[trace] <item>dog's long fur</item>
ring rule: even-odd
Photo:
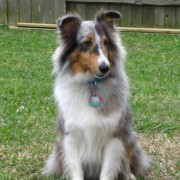
[[[96,16],[94,21],[82,21],[79,15],[73,14],[66,15],[58,20],[58,26],[60,34],[60,44],[53,56],[54,68],[54,73],[56,77],[54,92],[59,110],[59,114],[57,123],[58,131],[58,136],[55,148],[48,160],[44,169],[44,174],[49,175],[65,175],[71,180],[81,180],[86,179],[95,180],[135,179],[135,176],[144,174],[149,167],[150,161],[148,157],[137,143],[137,136],[133,129],[131,122],[131,117],[129,101],[129,89],[128,80],[124,68],[124,61],[126,56],[126,52],[123,46],[120,38],[114,27],[113,18],[119,18],[120,14],[115,11],[101,11]],[[92,95],[94,90],[93,82],[98,78],[102,78],[97,84],[97,93],[102,96],[102,103],[101,107],[94,108],[89,105],[89,99]],[[105,72],[100,70],[100,65],[106,68]]]

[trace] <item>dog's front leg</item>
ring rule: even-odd
[[[79,156],[78,149],[78,145],[72,135],[69,134],[65,136],[64,143],[64,150],[65,170],[67,175],[70,180],[83,180],[84,178],[82,167]]]
[[[118,175],[121,174],[123,175],[124,179],[129,179],[125,177],[128,176],[129,170],[127,159],[125,156],[125,149],[123,144],[121,140],[117,138],[113,138],[115,139],[111,139],[107,145],[106,145],[103,156],[103,160],[102,169],[100,177],[100,180],[111,180],[118,179]]]

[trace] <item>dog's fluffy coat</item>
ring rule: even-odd
[[[128,179],[134,178],[138,175],[143,175],[149,167],[150,161],[148,157],[137,143],[137,137],[132,127],[129,103],[129,89],[128,80],[124,70],[124,61],[126,53],[120,38],[113,25],[113,18],[119,18],[120,14],[115,11],[102,11],[96,16],[94,21],[82,21],[78,15],[70,14],[65,16],[58,20],[58,26],[60,34],[60,44],[53,56],[54,68],[54,73],[56,77],[54,92],[59,110],[59,114],[57,123],[58,131],[58,136],[55,148],[48,160],[44,169],[44,174],[49,175],[64,175],[71,180],[80,180],[87,179],[94,180],[98,179],[103,180]],[[101,76],[102,80],[97,85],[97,93],[101,95],[103,100],[101,107],[97,108],[89,106],[89,99],[93,93],[93,81]],[[102,64],[110,68],[107,73],[102,73],[98,68]]]

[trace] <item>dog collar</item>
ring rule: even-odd
[[[89,84],[97,84],[104,80],[104,78],[95,78],[92,80],[88,81]]]

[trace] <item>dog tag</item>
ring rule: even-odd
[[[94,95],[90,97],[90,102],[89,100],[90,106],[95,107],[100,107],[101,106],[102,98],[102,97],[96,94],[94,94]]]

